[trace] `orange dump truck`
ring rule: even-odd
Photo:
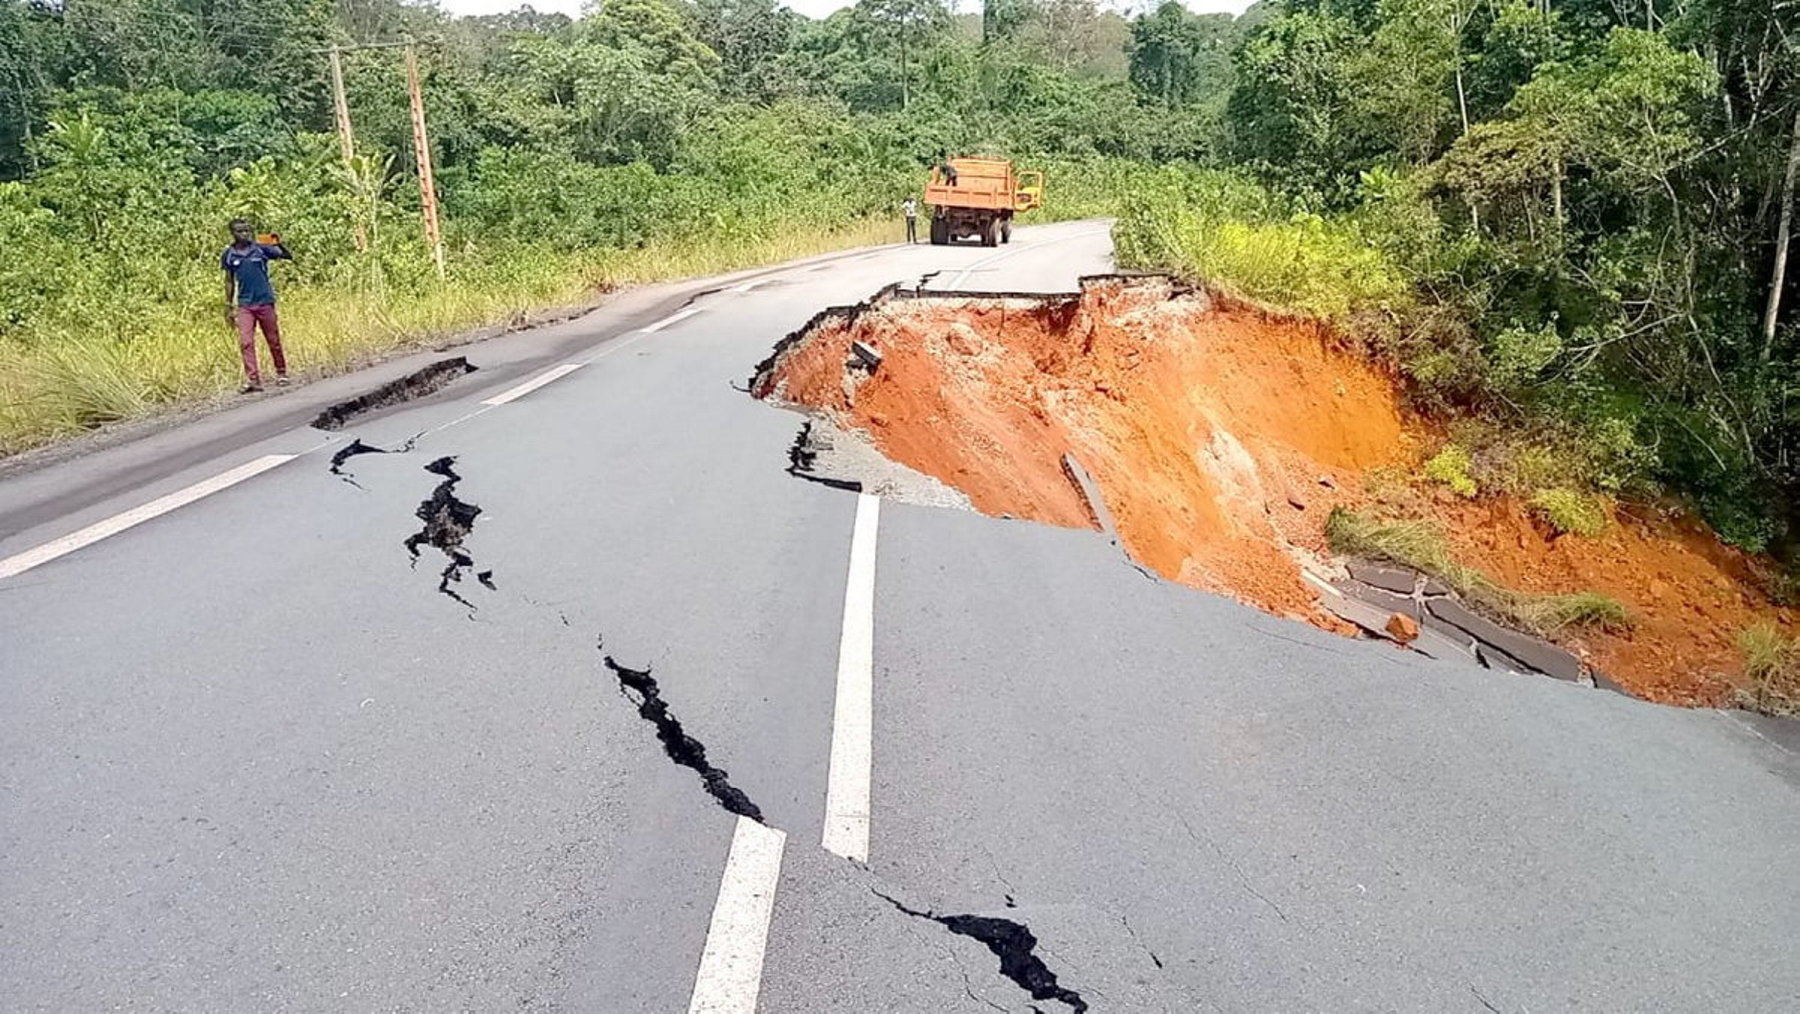
[[[1010,241],[1013,215],[1042,206],[1044,185],[1042,172],[1015,171],[1009,159],[955,158],[948,162],[955,171],[953,183],[948,180],[942,166],[934,166],[923,197],[933,210],[930,226],[930,242],[935,245],[942,245],[958,239],[978,237],[983,245],[992,247]]]

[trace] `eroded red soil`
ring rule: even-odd
[[[1343,625],[1320,609],[1301,568],[1331,572],[1322,526],[1333,505],[1368,507],[1364,476],[1383,465],[1412,470],[1438,439],[1404,411],[1395,381],[1316,324],[1175,289],[1162,279],[1092,281],[1079,297],[1006,299],[898,296],[822,319],[776,357],[755,392],[818,408],[869,432],[884,454],[965,491],[978,510],[1066,526],[1091,526],[1087,508],[1060,465],[1070,451],[1098,481],[1129,553],[1165,577],[1336,630]],[[1510,497],[1464,502],[1448,495],[1420,499],[1444,526],[1459,558],[1520,589],[1542,592],[1601,590],[1623,600],[1639,619],[1631,632],[1564,639],[1604,672],[1646,697],[1674,704],[1723,703],[1737,667],[1735,635],[1758,618],[1793,623],[1752,589],[1745,560],[1690,522],[1624,514],[1599,538],[1549,538]],[[854,340],[879,348],[884,360],[873,374],[846,369]]]

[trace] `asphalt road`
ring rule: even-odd
[[[483,369],[438,394],[329,435],[304,426],[317,404],[417,364],[394,364],[0,480],[0,561],[242,465],[263,460],[260,473],[0,581],[0,1008],[11,1011],[732,1011],[800,1012],[1070,1011],[1789,1011],[1799,1008],[1800,761],[1733,715],[1666,709],[1567,684],[1442,665],[1322,633],[1139,574],[1097,534],[861,498],[783,474],[799,418],[735,390],[774,342],[830,303],[852,302],[895,280],[974,290],[1061,290],[1110,265],[1103,223],[1022,229],[1010,248],[890,248],[630,296],[576,322],[459,349]],[[425,467],[445,455],[459,479],[438,500],[478,505],[457,600],[437,590],[447,557],[427,544],[415,566],[403,544],[445,476]],[[423,432],[411,451],[329,461],[354,438],[392,449]],[[582,364],[516,399],[482,404],[562,364]]]

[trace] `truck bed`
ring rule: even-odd
[[[958,169],[957,185],[953,187],[944,184],[935,169],[924,193],[925,203],[935,207],[955,207],[977,209],[1007,210],[1014,208],[1016,183],[1009,163],[1001,160],[955,159],[952,164]]]

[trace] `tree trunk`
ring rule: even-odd
[[[1470,123],[1463,73],[1463,58],[1461,48],[1463,29],[1467,18],[1460,16],[1460,12],[1453,12],[1451,18],[1451,29],[1455,37],[1454,54],[1455,80],[1462,133],[1468,134]]]
[[[901,66],[902,110],[906,111],[909,104],[908,60],[907,43],[907,30],[903,22],[901,29],[900,45],[901,51]]]
[[[1564,168],[1562,160],[1558,157],[1554,170],[1552,186],[1553,209],[1555,225],[1559,235],[1563,228],[1564,222],[1564,195],[1563,184]]]
[[[1790,140],[1790,145],[1782,191],[1770,289],[1763,325],[1764,343],[1760,359],[1766,363],[1771,359],[1776,334],[1777,322],[1784,288],[1787,259],[1792,233],[1792,221],[1796,176],[1800,171],[1800,112],[1797,112]]]

